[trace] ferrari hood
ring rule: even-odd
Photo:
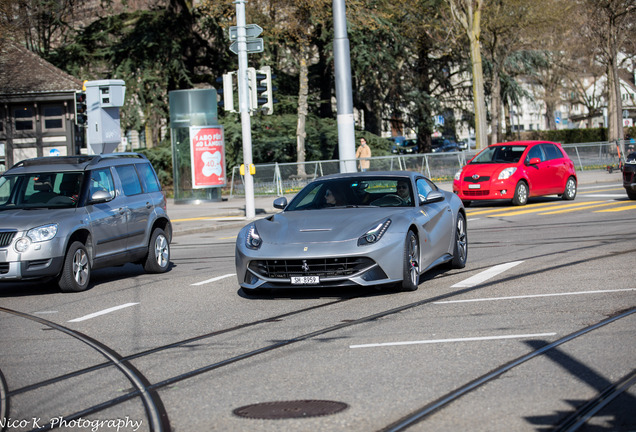
[[[304,211],[283,212],[275,215],[270,218],[262,219],[255,222],[256,228],[263,241],[270,244],[311,243],[342,241],[356,239],[391,215],[387,213],[386,208],[382,209],[366,208],[362,209],[356,208],[347,208],[345,209],[331,209]]]

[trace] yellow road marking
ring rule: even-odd
[[[505,210],[501,208],[495,208],[497,209],[479,210],[471,211],[471,209],[467,209],[467,212],[468,216],[478,215],[490,213],[500,212]],[[538,204],[532,204],[527,206],[530,207],[534,208],[539,207],[554,206],[556,204],[552,203],[542,203]]]
[[[534,213],[541,212],[547,209],[543,208],[535,208],[537,207],[523,210],[497,214],[495,215],[491,215],[488,217],[499,217],[512,216],[530,213]],[[592,201],[588,202],[584,202],[562,205],[554,205],[554,208],[561,209],[573,207],[577,207],[601,203],[605,201]]]
[[[636,209],[636,204],[632,204],[632,205],[621,207],[614,208],[610,209],[598,210],[594,212],[616,212],[629,210]]]
[[[183,222],[188,221],[207,220],[216,220],[223,219],[236,218],[240,218],[240,216],[221,216],[215,217],[212,216],[208,217],[204,217],[188,218],[176,219],[172,219],[172,222]]]
[[[620,191],[624,190],[622,189],[624,188],[613,188],[611,189],[603,189],[587,191],[583,192],[579,192],[579,194],[592,194],[600,192]]]
[[[606,202],[604,203],[585,206],[580,207],[554,211],[549,212],[539,213],[541,215],[558,214],[562,213],[578,211],[583,210],[588,210],[588,209],[600,207],[612,205],[616,205],[617,203],[616,201],[612,201],[610,202]]]

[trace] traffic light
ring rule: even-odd
[[[75,96],[75,124],[81,127],[85,127],[87,124],[87,114],[86,91],[76,91]]]
[[[226,73],[221,77],[217,78],[217,82],[223,82],[222,89],[217,90],[217,93],[222,96],[218,103],[218,105],[223,107],[225,111],[236,112],[234,108],[234,77],[232,76],[236,74],[235,71]]]
[[[271,66],[264,66],[259,70],[258,70],[256,75],[257,83],[257,101],[258,107],[263,109],[265,114],[269,115],[273,114],[273,105],[274,101],[273,96]]]
[[[263,110],[265,114],[270,115],[273,113],[273,105],[274,101],[273,96],[271,66],[263,66],[262,69],[248,68],[248,81],[250,97],[250,110],[252,111]]]

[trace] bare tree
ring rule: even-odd
[[[636,23],[636,2],[632,0],[582,0],[581,5],[587,18],[587,26],[582,28],[583,35],[591,40],[599,49],[600,55],[598,60],[605,66],[607,75],[608,129],[608,140],[622,140],[624,136],[622,122],[622,105],[619,72],[619,54],[629,38],[634,36],[634,27]]]

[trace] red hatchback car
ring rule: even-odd
[[[574,165],[559,143],[544,141],[518,141],[513,142],[493,144],[480,152],[454,176],[453,191],[461,198],[465,205],[469,205],[471,201],[510,199],[514,205],[525,205],[530,197],[558,194],[565,200],[574,200],[577,190],[577,178]]]

